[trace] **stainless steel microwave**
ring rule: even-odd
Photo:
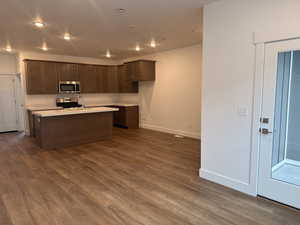
[[[80,82],[76,81],[60,81],[59,84],[59,93],[65,94],[63,93],[69,94],[76,93],[80,93]]]

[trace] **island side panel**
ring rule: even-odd
[[[34,124],[35,120],[34,122],[34,117],[31,110],[27,110],[28,120],[29,130],[30,134],[28,134],[32,137],[35,137],[35,128]]]
[[[47,117],[40,117],[39,126],[39,136],[40,141],[38,140],[40,147],[48,149],[54,148],[58,148],[77,145],[82,144],[89,143],[112,138],[113,116],[113,112],[102,112],[98,113],[79,114],[73,115],[55,116]]]

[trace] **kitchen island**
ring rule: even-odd
[[[106,139],[110,139],[112,137],[113,117],[113,112],[118,111],[116,108],[102,107],[95,108],[82,108],[57,110],[39,111],[33,112],[34,116],[35,135],[38,144],[41,148],[50,149],[70,146],[74,146],[87,143],[94,142]]]

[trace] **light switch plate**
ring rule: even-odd
[[[244,116],[242,117],[248,116],[248,109],[245,107],[238,107],[238,115],[240,116]]]

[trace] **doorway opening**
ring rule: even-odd
[[[17,95],[16,84],[17,80],[16,76],[12,75],[0,75],[0,133],[6,132],[17,131],[18,131],[19,127],[19,119],[17,107]]]

